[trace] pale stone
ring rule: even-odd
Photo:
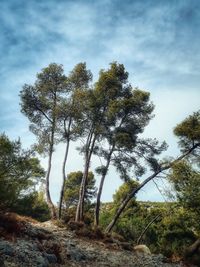
[[[151,253],[149,248],[145,245],[141,244],[142,245],[138,245],[134,246],[134,251],[138,253],[141,253],[150,255]]]

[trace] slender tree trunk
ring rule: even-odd
[[[51,123],[51,133],[49,147],[49,154],[48,165],[46,177],[46,193],[47,203],[49,208],[51,212],[51,219],[56,219],[57,217],[56,210],[54,205],[51,199],[49,187],[49,181],[51,170],[52,159],[54,144],[55,131],[56,125],[56,118],[55,111],[57,104],[57,95],[55,91],[54,94],[54,99],[52,113],[53,111],[53,117]]]
[[[101,196],[104,183],[104,182],[106,175],[108,169],[107,169],[105,174],[102,175],[100,183],[99,188],[97,195],[96,205],[95,208],[95,212],[94,225],[97,226],[99,225],[99,217],[101,200]]]
[[[104,173],[103,174],[101,178],[101,179],[98,192],[97,195],[96,205],[95,210],[95,216],[94,225],[97,226],[99,225],[99,215],[100,211],[101,197],[102,192],[105,179],[106,176],[109,168],[112,154],[114,149],[114,145],[113,145],[108,156],[107,162]]]
[[[141,188],[142,188],[150,181],[163,171],[169,169],[177,162],[181,160],[188,155],[195,149],[200,146],[200,143],[199,143],[195,145],[190,149],[182,155],[175,160],[169,164],[165,166],[160,168],[160,170],[156,172],[143,181],[141,184],[130,193],[128,194],[121,204],[113,218],[113,219],[110,223],[106,229],[106,232],[111,232],[118,219],[125,208],[130,200],[136,195]]]
[[[51,199],[49,187],[49,179],[51,170],[51,166],[53,150],[53,143],[51,143],[50,146],[49,157],[48,162],[48,166],[46,176],[46,195],[47,203],[51,213],[51,217],[52,219],[56,219],[56,211],[53,203]]]
[[[59,205],[58,218],[61,219],[62,211],[62,207],[64,194],[64,190],[66,178],[66,164],[68,156],[69,148],[70,140],[68,139],[67,141],[65,153],[63,162],[62,171],[63,178],[60,194]]]
[[[84,220],[83,219],[83,211],[84,193],[85,187],[88,174],[89,166],[88,160],[86,160],[84,170],[83,176],[80,187],[79,196],[79,200],[77,205],[76,214],[75,220],[76,222]]]
[[[62,207],[64,194],[64,190],[66,178],[66,165],[68,156],[70,141],[69,134],[72,121],[72,120],[70,117],[67,129],[66,128],[65,132],[67,135],[67,140],[65,153],[62,167],[62,174],[63,178],[60,194],[59,205],[58,218],[61,219],[62,211]],[[64,124],[65,126],[65,121]]]
[[[159,214],[150,221],[142,232],[137,241],[137,245],[139,245],[139,244],[142,239],[144,235],[152,224],[162,215],[160,214]]]
[[[83,221],[84,206],[85,190],[86,192],[87,181],[89,169],[91,158],[93,152],[94,146],[96,140],[96,136],[92,134],[91,133],[88,142],[88,148],[86,154],[85,160],[85,164],[83,176],[80,188],[79,195],[79,199],[77,207],[75,221]]]
[[[83,188],[83,180],[85,180],[85,179],[84,175],[86,174],[88,162],[88,153],[91,141],[92,135],[92,131],[90,131],[89,136],[88,134],[86,145],[85,158],[85,162],[83,176],[80,187],[79,192],[79,199],[77,205],[75,219],[76,222],[80,221],[80,213],[81,199]]]

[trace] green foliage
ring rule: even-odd
[[[83,89],[88,89],[89,85],[89,83],[92,79],[92,75],[91,71],[86,69],[86,63],[78,63],[70,73],[67,79],[67,83],[68,87],[72,90],[76,89],[80,89],[85,90]]]
[[[41,72],[37,74],[37,78],[34,85],[29,85],[25,84],[20,94],[21,102],[21,110],[24,115],[29,118],[30,124],[30,130],[35,134],[38,139],[38,144],[37,142],[36,147],[39,153],[49,153],[49,145],[53,146],[52,145],[58,141],[58,136],[55,136],[56,132],[58,117],[59,112],[58,103],[60,103],[62,94],[68,90],[67,85],[67,81],[66,77],[63,73],[62,65],[58,65],[52,62],[48,67],[44,68]]]
[[[78,172],[72,172],[67,175],[67,179],[65,183],[64,198],[64,203],[66,208],[68,209],[68,208],[76,206],[79,198],[79,194],[80,186],[83,175],[84,174],[80,171],[76,171]],[[87,205],[91,204],[91,200],[93,199],[96,194],[95,180],[94,176],[92,172],[89,172],[86,190],[85,193],[85,204]]]
[[[145,154],[147,154],[146,158],[153,157],[155,151],[158,154],[158,144],[154,143],[151,147],[152,140],[148,139],[148,148],[144,141],[138,139],[138,135],[142,133],[152,117],[153,106],[150,102],[150,93],[137,89],[133,89],[127,81],[128,75],[126,71],[124,75],[127,79],[120,79],[115,77],[118,87],[115,97],[114,94],[108,103],[105,117],[106,129],[104,136],[109,145],[110,149],[105,150],[105,149],[100,150],[98,154],[106,159],[107,159],[110,151],[116,155],[112,158],[112,162],[121,175],[121,178],[125,180],[128,179],[128,172],[133,166],[137,173],[137,171],[141,173],[142,167],[139,163],[142,153],[145,159]],[[119,68],[119,70],[123,69],[120,64],[113,63],[108,71],[103,71],[103,77],[108,76],[107,81],[113,71]],[[101,85],[101,75],[99,79]],[[160,149],[160,153],[164,148]]]
[[[187,247],[195,241],[197,232],[193,231],[196,229],[197,223],[191,213],[188,213],[188,211],[180,207],[176,206],[173,212],[167,214],[169,215],[162,218],[164,219],[160,222],[160,230],[158,227],[158,233],[157,231],[158,238],[158,242],[160,251],[163,252],[166,256],[170,256],[174,254],[177,255],[183,255],[183,253]]]
[[[187,149],[196,144],[199,144],[200,146],[200,111],[194,113],[185,119],[184,121],[177,125],[175,129],[174,130],[174,134],[179,137],[179,143],[180,145],[183,150]]]
[[[133,199],[126,208],[123,214],[119,219],[114,227],[114,231],[122,236],[127,240],[136,244],[139,237],[148,224],[155,218],[157,218],[149,227],[143,236],[141,242],[146,244],[154,253],[161,253],[169,257],[173,255],[179,256],[183,255],[185,249],[195,241],[200,232],[197,213],[188,204],[184,197],[184,202],[180,202],[185,207],[181,207],[180,203],[169,203],[137,202]],[[114,202],[102,205],[102,212],[100,217],[100,221],[103,228],[105,228],[112,219],[116,209],[121,203],[124,197],[131,189],[133,187],[137,186],[137,182],[131,180],[131,183],[124,183],[113,196],[113,201]],[[178,181],[179,185],[177,193],[181,191],[185,193],[185,190],[182,191],[182,185],[185,189],[188,187],[188,183],[185,184],[184,172],[184,168],[187,168],[187,175],[188,173],[188,163],[182,166],[183,162],[178,165],[174,166],[174,171],[179,172],[183,171],[182,181]],[[191,199],[192,201],[192,191],[190,191]],[[193,184],[198,188],[197,184]],[[194,195],[194,202],[196,198]]]
[[[173,185],[175,193],[180,204],[180,205],[196,214],[198,217],[200,214],[200,174],[197,168],[193,168],[191,164],[187,161],[183,160],[173,165],[170,175],[169,173],[169,180],[172,185]]]
[[[12,209],[17,213],[22,215],[29,216],[37,220],[42,222],[46,221],[50,219],[50,212],[47,204],[44,197],[44,192],[40,191],[40,192],[33,191],[35,192],[29,193],[31,194],[26,195],[22,198],[17,200],[17,201],[13,207]]]
[[[148,229],[140,242],[147,245],[153,253],[161,253],[170,258],[172,255],[181,256],[187,247],[195,241],[199,233],[198,219],[193,214],[182,208],[175,203],[168,203],[138,202],[137,206],[128,208],[119,219],[114,227],[114,231],[123,236],[127,240],[136,244],[139,237],[150,221],[160,214],[160,216]],[[114,213],[115,206],[111,203],[102,205],[102,213],[100,217],[100,221],[103,228],[105,228],[112,218]]]
[[[117,190],[113,196],[113,202],[109,204],[103,204],[102,207],[102,212],[100,218],[100,224],[103,228],[107,228],[106,227],[112,218],[117,208],[118,208],[125,197],[128,194],[138,185],[138,182],[134,180],[129,180],[121,185],[118,190]],[[124,214],[119,220],[115,227],[114,231],[121,235],[128,240],[134,240],[136,236],[135,237],[134,225],[132,219],[134,220],[135,218],[133,215],[137,209],[137,204],[135,200],[135,198],[133,198],[129,203],[126,208]]]
[[[2,134],[0,137],[0,152],[1,150],[0,159],[0,209],[12,209],[15,205],[18,200],[21,199],[30,193],[34,191],[36,185],[41,179],[44,175],[44,171],[41,167],[38,159],[33,157],[30,151],[26,151],[22,150],[20,140],[16,141],[10,141],[6,135]]]
[[[67,140],[76,140],[76,138],[82,134],[83,129],[83,125],[81,124],[83,117],[83,112],[85,108],[85,101],[87,97],[87,92],[89,88],[89,84],[92,79],[92,73],[86,69],[86,63],[78,63],[74,68],[69,74],[66,78],[67,91],[64,95],[63,93],[58,106],[58,116],[59,126],[57,130],[61,135],[60,140],[64,142]]]
[[[100,226],[103,228],[101,229],[106,229],[106,227],[109,223],[114,214],[115,210],[113,208],[113,203],[111,202],[109,203],[102,203],[101,207],[101,211],[99,220],[100,222]]]
[[[116,208],[118,207],[126,196],[128,194],[135,188],[138,186],[138,182],[134,180],[128,180],[127,182],[123,183],[115,193],[113,196],[113,203]],[[134,197],[127,207],[127,209],[130,208],[132,208],[136,206],[136,202]]]

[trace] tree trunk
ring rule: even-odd
[[[88,174],[89,166],[88,160],[86,160],[85,165],[83,176],[80,187],[79,196],[79,200],[77,205],[76,216],[75,220],[76,222],[83,221],[83,217],[84,195],[86,194],[84,194],[86,183],[87,178]]]
[[[156,172],[143,181],[141,184],[130,193],[128,194],[116,212],[113,219],[110,223],[106,229],[106,232],[111,232],[118,219],[128,203],[137,193],[140,189],[141,189],[150,181],[163,171],[168,169],[172,167],[172,165],[181,160],[188,155],[195,149],[200,146],[199,142],[198,144],[195,145],[190,149],[182,155],[175,160],[169,164],[165,166],[160,168],[160,170]]]
[[[99,225],[99,220],[100,204],[101,196],[104,182],[106,175],[105,173],[104,175],[102,175],[100,183],[99,188],[97,195],[97,197],[95,211],[94,225],[97,226]]]
[[[65,121],[64,122],[65,134],[67,134],[67,141],[65,153],[63,162],[62,171],[63,178],[60,194],[59,205],[58,218],[61,219],[62,211],[62,207],[64,194],[64,190],[66,178],[66,172],[65,174],[66,168],[66,164],[68,156],[70,141],[70,131],[72,120],[71,116],[68,123],[68,126],[66,130]]]
[[[197,252],[200,246],[200,238],[196,240],[191,246],[187,248],[184,254],[186,255],[183,255],[187,258],[192,257],[195,253],[199,253]]]
[[[63,178],[60,194],[59,205],[58,218],[61,219],[62,211],[62,207],[64,194],[64,190],[66,178],[66,172],[65,174],[66,168],[66,164],[68,156],[69,148],[70,140],[68,139],[67,141],[65,153],[63,162],[62,171]]]
[[[157,172],[152,175],[142,182],[137,188],[133,189],[133,191],[127,195],[116,212],[116,213],[113,219],[106,229],[106,232],[110,232],[116,223],[121,214],[127,205],[130,200],[136,195],[138,191],[142,188],[150,181],[158,175],[161,171]]]
[[[51,219],[56,219],[57,215],[56,217],[56,211],[53,203],[51,199],[49,188],[49,179],[51,170],[51,166],[53,150],[53,144],[51,144],[50,147],[48,163],[48,166],[46,176],[46,193],[47,203],[51,213]]]
[[[95,216],[94,225],[97,226],[99,225],[99,217],[101,201],[101,196],[104,183],[105,179],[106,176],[108,171],[111,159],[112,154],[114,149],[114,145],[113,145],[108,157],[106,166],[105,171],[102,176],[101,179],[98,192],[97,195],[96,205],[95,210]]]
[[[86,153],[85,162],[85,166],[82,180],[79,193],[79,199],[77,207],[75,220],[76,222],[81,221],[83,221],[84,206],[85,190],[86,192],[87,181],[89,169],[91,157],[93,152],[94,145],[96,140],[96,136],[92,134],[91,133],[88,143],[88,148]],[[92,139],[93,137],[93,141]]]

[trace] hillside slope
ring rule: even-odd
[[[134,252],[128,243],[107,238],[96,240],[86,237],[78,237],[74,232],[58,226],[52,222],[39,223],[35,221],[28,220],[22,217],[15,215],[10,216],[5,219],[0,218],[0,266],[3,267],[37,267],[60,266],[67,266],[88,267],[86,266],[101,267],[105,266],[110,267],[141,267],[145,266],[154,267],[179,267],[184,266],[180,263],[175,264],[164,262],[164,257],[161,255],[146,255]]]

